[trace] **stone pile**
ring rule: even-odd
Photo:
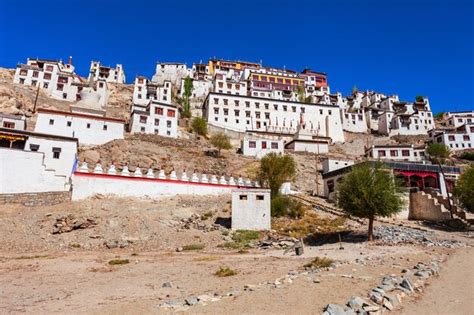
[[[368,294],[368,298],[364,298],[355,296],[349,299],[345,306],[334,304],[328,304],[322,314],[325,315],[351,315],[358,314],[377,315],[387,311],[391,311],[400,306],[403,298],[416,292],[421,292],[426,280],[433,276],[439,275],[439,260],[432,260],[429,264],[419,263],[412,269],[402,271],[403,276],[387,275],[383,277],[381,284],[371,290]]]
[[[84,217],[80,218],[76,218],[74,215],[70,214],[68,215],[61,215],[57,217],[55,222],[53,226],[52,234],[58,234],[70,232],[74,230],[80,229],[84,229],[92,227],[97,225],[96,219]]]
[[[294,247],[297,242],[298,244],[299,240],[298,239],[290,237],[280,237],[277,235],[268,235],[268,237],[264,240],[259,241],[256,245],[256,247],[263,249],[286,249]]]
[[[463,243],[456,240],[437,240],[433,238],[435,232],[429,231],[424,231],[405,227],[401,227],[389,226],[385,225],[383,226],[376,227],[374,231],[375,239],[380,242],[390,244],[415,244],[419,245],[452,248],[462,247],[465,245]]]
[[[175,224],[179,232],[182,229],[196,229],[204,232],[221,231],[225,231],[228,229],[223,226],[219,224],[214,223],[210,220],[205,220],[198,214],[192,214],[190,217],[182,219]]]

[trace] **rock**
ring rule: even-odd
[[[386,299],[383,301],[383,305],[382,303],[383,307],[384,307],[391,311],[392,310],[394,309],[393,305],[387,300]]]
[[[166,282],[162,284],[162,287],[165,288],[172,288],[172,286],[171,282]]]
[[[399,295],[387,294],[384,296],[384,300],[388,301],[393,307],[397,307],[401,302],[401,299],[397,296]]]
[[[255,291],[256,287],[255,285],[245,285],[244,287],[244,291]]]
[[[383,301],[383,295],[378,292],[374,291],[371,291],[369,294],[369,299],[378,304],[381,304]]]
[[[395,288],[396,287],[392,284],[390,284],[386,283],[388,284],[383,284],[378,286],[378,288],[379,288],[385,292],[390,292],[394,290]]]
[[[241,295],[242,293],[242,291],[238,290],[234,290],[229,292],[228,291],[227,296],[231,296],[236,297]]]
[[[347,278],[354,278],[354,276],[349,274],[344,274],[340,277]]]
[[[345,311],[344,307],[341,306],[336,304],[328,304],[325,308],[323,314],[324,315],[346,315],[346,311]]]
[[[315,279],[314,278],[313,283],[321,283],[321,280],[319,279]]]
[[[205,302],[213,300],[212,299],[212,297],[208,295],[200,295],[197,297],[198,301],[200,301]]]
[[[94,164],[94,165],[98,162],[100,158],[100,154],[98,152],[91,150],[87,150],[82,153],[85,162],[87,162],[89,164]]]
[[[411,280],[405,279],[401,282],[400,286],[406,289],[411,293],[415,292],[414,291],[414,289],[410,281]]]
[[[194,297],[190,297],[190,298],[185,299],[186,304],[190,306],[192,306],[198,303],[198,299]]]
[[[182,252],[183,250],[183,248],[181,247],[179,247],[177,248],[176,249],[177,252]]]
[[[292,284],[293,282],[294,281],[290,278],[285,278],[283,281],[284,284]]]
[[[172,300],[165,303],[166,304],[172,307],[182,306],[184,304],[181,301],[177,300]]]
[[[418,277],[420,277],[424,279],[430,278],[429,277],[430,275],[428,271],[420,270],[418,270],[414,275]]]
[[[363,310],[370,313],[372,312],[376,312],[380,310],[380,307],[375,305],[367,305],[369,306],[365,306],[364,305]]]
[[[376,292],[383,296],[384,294],[385,296],[385,291],[382,289],[378,287],[375,288],[371,290],[375,292]]]
[[[362,310],[363,306],[367,305],[371,305],[370,304],[360,297],[356,297],[354,296],[348,301],[346,305],[352,309],[352,310],[357,311]]]

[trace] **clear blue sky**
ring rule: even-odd
[[[261,61],[266,65],[302,70],[305,66],[327,73],[332,92],[340,91],[347,96],[355,84],[361,90],[370,89],[390,94],[395,92],[404,100],[412,100],[417,94],[429,96],[434,111],[474,109],[474,49],[473,0],[346,0],[280,1],[276,0],[204,1],[152,1],[72,0],[54,1],[0,0],[0,67],[14,67],[19,62],[25,62],[27,57],[36,57],[66,60],[72,54],[78,74],[86,76],[92,59],[107,65],[123,63],[129,83],[138,74],[152,76],[156,61],[198,62],[214,56],[222,58]]]

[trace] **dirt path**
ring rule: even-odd
[[[451,257],[442,266],[439,278],[434,279],[423,294],[419,300],[411,301],[402,308],[399,314],[403,315],[420,314],[442,315],[451,314],[461,315],[466,314],[473,314],[474,310],[474,275],[472,267],[474,262],[474,248],[470,247],[459,251]]]

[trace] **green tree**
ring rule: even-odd
[[[218,149],[218,156],[222,155],[221,154],[221,149],[227,150],[232,148],[229,137],[220,131],[219,133],[213,134],[211,137],[210,141],[213,146]]]
[[[430,157],[432,161],[439,164],[444,163],[447,158],[449,158],[451,151],[450,153],[450,148],[443,144],[439,143],[431,143],[433,144],[429,144],[426,150],[427,153]]]
[[[435,119],[439,119],[443,118],[444,112],[440,112],[438,113],[433,116]]]
[[[266,155],[262,158],[260,162],[260,166],[257,177],[259,182],[262,187],[270,188],[271,194],[272,199],[278,196],[281,185],[285,182],[292,179],[296,173],[296,164],[293,158],[289,155],[280,155],[272,152]]]
[[[385,169],[382,163],[377,163],[373,164],[366,162],[353,167],[350,173],[347,174],[337,186],[338,205],[344,212],[357,217],[369,219],[368,234],[368,240],[373,241],[373,225],[374,219],[378,216],[387,217],[400,212],[403,204],[401,192],[401,189],[394,177],[389,170]]]
[[[415,98],[416,102],[420,102],[418,103],[424,102],[424,96],[420,95],[417,95]]]
[[[474,162],[463,172],[456,183],[454,191],[454,195],[458,198],[461,203],[466,209],[466,210],[470,212],[474,212]]]
[[[358,89],[356,85],[354,85],[352,89],[352,93],[355,94],[358,92]]]
[[[184,80],[183,104],[183,117],[188,118],[192,117],[191,116],[190,103],[190,96],[192,95],[193,85],[193,79],[187,76]]]
[[[304,103],[310,104],[313,103],[313,99],[311,95],[307,96],[304,100]]]
[[[200,117],[195,117],[192,122],[191,127],[194,132],[202,136],[206,136],[207,134],[207,124],[206,120]]]

